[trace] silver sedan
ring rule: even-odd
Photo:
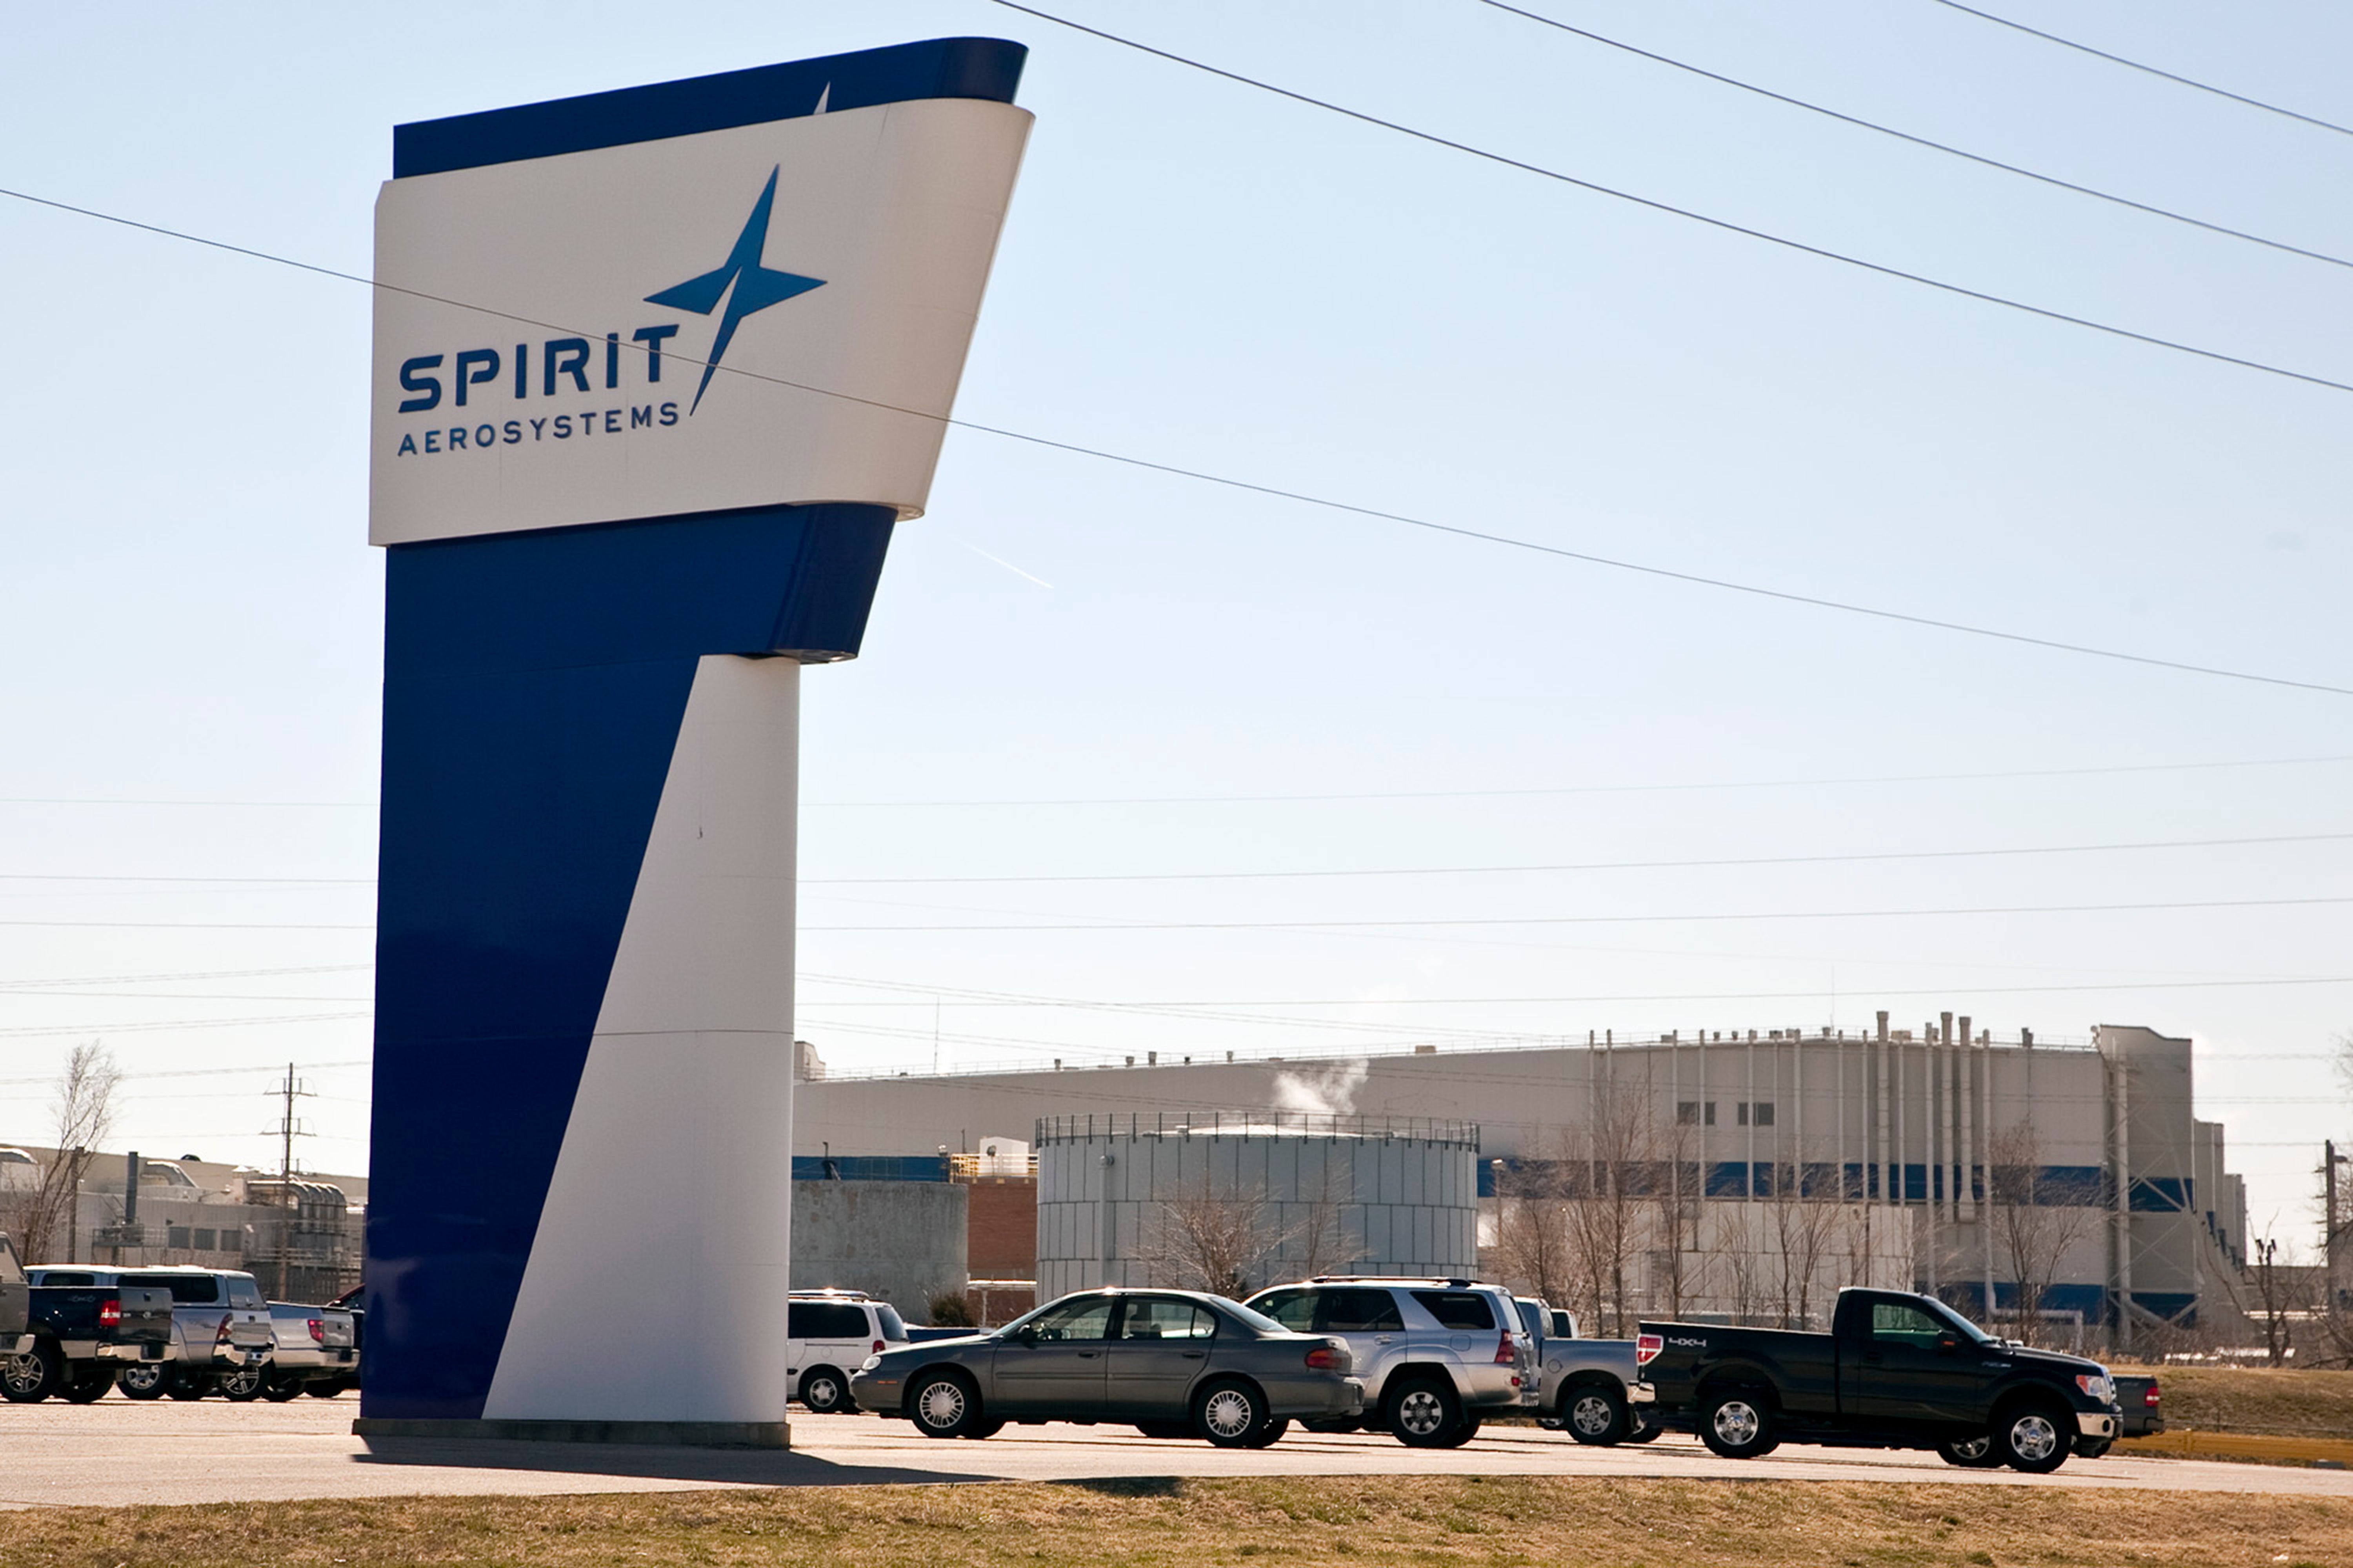
[[[1293,1331],[1229,1299],[1192,1292],[1106,1289],[1063,1297],[991,1333],[898,1347],[871,1357],[851,1376],[851,1394],[860,1409],[910,1420],[928,1436],[985,1438],[1009,1422],[1129,1422],[1152,1437],[1198,1436],[1223,1447],[1262,1447],[1279,1438],[1293,1418],[1325,1421],[1360,1414],[1365,1394],[1345,1341]]]

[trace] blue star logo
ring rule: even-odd
[[[727,301],[690,414],[694,410],[742,321],[752,314],[822,286],[825,280],[766,268],[762,263],[780,166],[773,172],[724,263],[716,269],[646,298],[647,302],[668,306],[707,316],[718,308],[723,298]]]

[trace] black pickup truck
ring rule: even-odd
[[[168,1360],[172,1347],[172,1298],[168,1289],[121,1281],[115,1270],[90,1270],[87,1284],[35,1284],[28,1289],[30,1344],[0,1360],[0,1396],[16,1403],[37,1402],[57,1394],[76,1404],[100,1399],[114,1385],[119,1368]]]
[[[1639,1325],[1637,1401],[1670,1426],[1693,1426],[1712,1451],[1727,1458],[1760,1457],[1784,1441],[1833,1446],[1935,1449],[1954,1465],[2048,1473],[2076,1452],[2104,1451],[2119,1426],[2113,1383],[2104,1367],[2089,1360],[2023,1348],[1988,1334],[1932,1297],[1851,1288],[1840,1292],[1829,1334],[1648,1321]]]

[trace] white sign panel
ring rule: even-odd
[[[378,544],[790,503],[861,501],[921,514],[1032,116],[1004,102],[928,99],[393,180],[377,199],[370,537]]]

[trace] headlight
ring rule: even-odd
[[[2093,1374],[2077,1374],[2075,1380],[2081,1391],[2088,1396],[2104,1404],[2113,1404],[2115,1400],[2115,1385],[2111,1376],[2104,1373]]]
[[[860,1372],[870,1372],[880,1366],[881,1360],[881,1353],[871,1354],[861,1363]]]

